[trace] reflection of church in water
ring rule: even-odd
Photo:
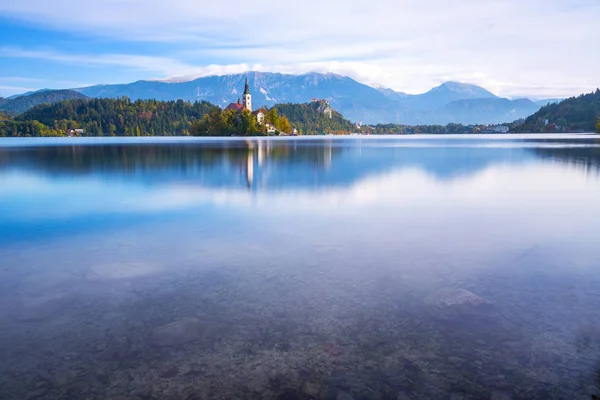
[[[240,167],[239,172],[246,177],[246,184],[249,189],[256,187],[255,174],[259,177],[264,176],[265,168],[277,168],[277,165],[283,161],[287,163],[292,162],[308,162],[315,169],[329,169],[331,165],[334,151],[331,140],[325,141],[320,146],[308,145],[296,140],[287,143],[268,140],[258,140],[256,141],[247,141],[245,161],[238,164]],[[270,158],[272,161],[267,167],[266,163]]]

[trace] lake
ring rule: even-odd
[[[493,399],[588,399],[600,394],[600,139],[590,135],[537,135],[352,137],[252,139],[2,139],[0,150],[0,399],[358,399]]]

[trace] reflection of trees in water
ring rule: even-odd
[[[248,181],[252,180],[252,174],[267,161],[276,164],[301,164],[324,168],[330,164],[334,156],[340,153],[341,148],[333,148],[330,141],[324,145],[299,144],[293,141],[278,142],[264,141],[238,141],[214,143],[156,144],[68,146],[54,146],[0,150],[0,168],[28,168],[37,169],[52,174],[92,174],[147,175],[158,173],[173,173],[179,176],[198,176],[207,171],[236,169],[248,175]]]
[[[0,169],[27,169],[39,174],[60,176],[91,175],[122,179],[132,179],[148,183],[182,180],[209,186],[238,186],[244,183],[252,187],[298,187],[347,186],[364,177],[400,169],[417,168],[442,180],[451,180],[458,177],[472,175],[494,164],[507,163],[514,165],[530,160],[532,156],[572,165],[576,168],[600,172],[600,147],[563,147],[569,143],[536,140],[535,143],[556,144],[556,147],[517,148],[454,146],[388,146],[391,142],[371,141],[367,143],[339,140],[306,140],[231,140],[172,143],[124,144],[69,146],[50,146],[0,149]],[[582,140],[577,144],[593,144]],[[317,173],[326,169],[327,173]]]
[[[582,169],[587,173],[600,173],[600,147],[546,147],[544,148],[535,148],[533,151],[542,158],[566,164],[578,169]]]

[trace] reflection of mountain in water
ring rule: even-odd
[[[599,173],[600,171],[600,147],[541,147],[534,149],[534,153],[538,156],[544,159],[562,163],[584,170],[588,173],[592,172]]]
[[[174,143],[164,144],[123,144],[84,146],[53,146],[0,150],[0,169],[24,169],[39,174],[55,176],[91,175],[101,179],[138,182],[151,185],[169,182],[177,182],[214,187],[232,187],[247,186],[255,190],[297,187],[315,188],[331,186],[346,186],[366,177],[396,169],[408,168],[421,169],[439,179],[449,179],[475,173],[493,164],[523,162],[532,158],[532,154],[517,146],[499,147],[482,147],[483,141],[455,140],[333,140],[239,141]]]

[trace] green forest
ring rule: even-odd
[[[168,102],[152,100],[140,100],[133,102],[126,98],[119,99],[88,99],[68,100],[50,104],[43,104],[36,106],[12,119],[0,122],[0,136],[62,136],[72,129],[83,129],[86,136],[168,136],[189,135],[192,123],[218,107],[206,102],[189,103],[181,100]]]
[[[273,107],[279,115],[283,115],[287,117],[292,125],[298,130],[300,134],[307,134],[307,135],[328,133],[339,134],[346,134],[354,132],[357,130],[354,123],[344,118],[339,112],[333,111],[331,118],[324,114],[323,109],[324,105],[323,102],[312,102],[304,104],[294,104],[290,103],[278,104]]]
[[[466,125],[454,123],[450,123],[446,125],[410,125],[388,124],[379,124],[371,126],[365,126],[361,128],[360,132],[366,134],[380,135],[397,134],[471,134],[484,132],[488,125]]]
[[[600,122],[598,119],[600,116],[600,89],[594,92],[567,99],[559,103],[549,104],[543,107],[536,113],[525,119],[524,122],[513,127],[513,132],[527,132],[538,133],[545,132],[549,133],[562,132],[600,132]]]
[[[0,136],[26,137],[31,136],[67,136],[71,130],[82,129],[85,136],[178,136],[187,135],[210,136],[253,135],[267,135],[266,124],[257,125],[256,116],[247,111],[239,113],[231,110],[224,110],[208,102],[199,102],[143,100],[132,101],[127,98],[113,99],[76,99],[60,101],[50,104],[39,104],[16,116],[0,111]],[[309,104],[281,104],[265,110],[265,122],[273,126],[277,133],[291,134],[294,128],[301,134],[350,133],[354,125],[335,111],[330,119],[319,107],[319,103]]]

